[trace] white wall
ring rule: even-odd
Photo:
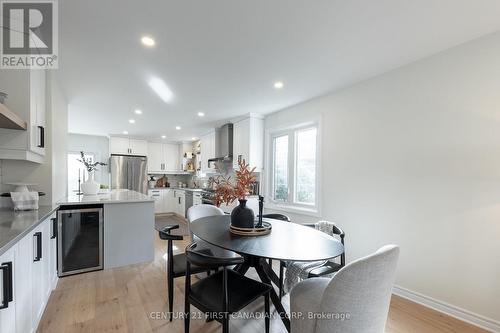
[[[48,86],[50,90],[49,95],[50,96],[51,114],[50,121],[52,126],[52,130],[51,134],[52,138],[52,202],[54,203],[61,199],[67,195],[67,156],[68,134],[68,104],[63,92],[55,75],[54,72],[49,72],[50,77]]]
[[[321,115],[323,128],[322,145],[322,217],[339,223],[346,231],[347,256],[349,260],[366,255],[384,244],[395,243],[401,245],[401,256],[397,276],[398,285],[500,322],[500,32],[461,46],[330,95],[310,101],[271,115],[266,120],[266,129],[308,119],[314,115]],[[293,215],[295,222],[318,220],[312,217]]]
[[[93,153],[95,157],[96,161],[103,162],[109,164],[109,137],[69,133],[68,152],[78,152],[83,151],[87,153]],[[101,166],[95,176],[95,180],[101,184],[109,185],[110,179],[109,166]]]

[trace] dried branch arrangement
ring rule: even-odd
[[[91,158],[87,158],[85,157],[85,153],[82,151],[80,152],[81,158],[76,160],[84,164],[85,167],[89,173],[94,171],[98,171],[97,166],[105,166],[108,164],[101,162],[92,162],[92,160]]]
[[[236,184],[234,186],[230,176],[222,175],[217,176],[213,181],[215,191],[213,197],[217,206],[219,206],[223,203],[229,204],[237,200],[244,200],[250,191],[250,186],[256,179],[254,173],[255,167],[251,169],[244,159],[239,161],[238,160],[239,169],[235,171],[236,175]]]

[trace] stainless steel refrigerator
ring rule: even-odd
[[[110,160],[111,186],[112,189],[127,189],[147,194],[148,183],[147,182],[147,158],[143,156],[112,155],[111,155]]]

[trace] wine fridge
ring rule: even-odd
[[[58,258],[58,276],[64,276],[96,270],[103,269],[103,205],[67,205],[61,207],[58,211],[58,216],[57,220],[58,228],[58,242],[57,246]]]

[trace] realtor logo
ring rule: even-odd
[[[34,1],[12,0],[0,0],[1,27],[2,29],[1,35],[0,68],[23,69],[35,68],[42,69],[50,69],[57,68],[58,62],[57,52],[58,52],[57,0],[42,0]]]

